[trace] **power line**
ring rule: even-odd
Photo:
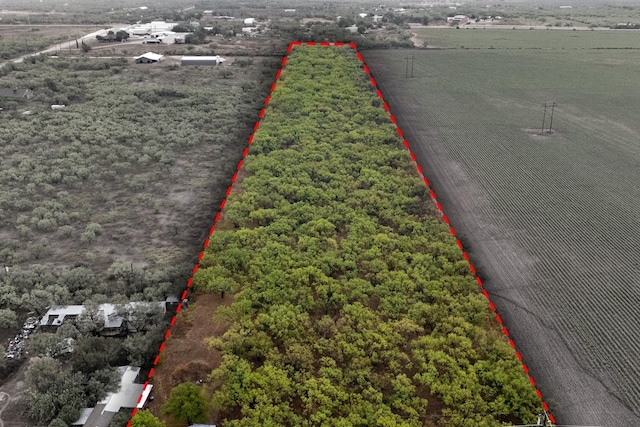
[[[545,133],[545,123],[546,119],[547,109],[549,107],[551,108],[550,119],[549,129],[547,133],[550,134],[554,131],[552,129],[554,110],[555,112],[555,108],[558,104],[554,101],[548,105],[549,103],[545,102],[543,106],[544,107],[543,114],[543,118],[540,135],[544,135]]]
[[[406,57],[405,78],[411,77],[412,79],[414,76],[413,66],[414,64],[414,56],[412,55],[407,55]],[[411,66],[409,69],[409,60],[411,60]]]
[[[551,115],[549,129],[549,133],[552,133],[552,129],[553,117],[554,111],[557,104],[554,102],[553,101],[552,106]]]

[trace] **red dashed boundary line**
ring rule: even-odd
[[[305,42],[304,44],[310,46],[348,46],[353,48],[378,96],[382,100],[384,108],[389,114],[389,118],[396,127],[397,132],[409,153],[420,176],[427,188],[438,209],[442,213],[443,219],[449,227],[449,231],[456,240],[456,244],[462,251],[463,257],[469,264],[470,269],[496,318],[516,355],[542,403],[543,408],[547,411],[551,422],[555,424],[555,418],[549,412],[549,408],[521,356],[503,321],[485,288],[455,231],[437,199],[435,193],[431,187],[428,179],[424,176],[423,171],[396,121],[377,84],[357,47],[355,43],[329,42]],[[288,58],[294,46],[302,45],[302,42],[292,42],[289,46],[276,75],[275,80],[270,89],[270,93],[266,98],[243,153],[224,198],[220,205],[219,211],[216,215],[207,237],[204,242],[203,247],[192,270],[191,276],[188,280],[175,313],[165,334],[143,388],[143,392],[139,396],[138,403],[140,403],[159,362],[161,353],[164,351],[167,340],[171,334],[171,329],[175,324],[179,313],[191,287],[193,282],[193,276],[197,272],[205,250],[209,243],[210,237],[214,232],[229,195],[241,169],[261,120],[270,101],[271,95],[275,89]],[[131,418],[137,413],[138,408],[132,410]],[[126,426],[131,427],[131,419]]]
[[[549,411],[549,407],[544,400],[541,392],[537,386],[535,381],[531,375],[529,370],[508,331],[501,317],[497,312],[496,308],[469,258],[460,240],[458,239],[455,231],[436,196],[435,192],[431,187],[428,179],[424,176],[423,171],[402,132],[389,108],[388,104],[385,102],[383,96],[363,59],[362,55],[358,52],[355,44],[351,43],[350,46],[356,51],[358,58],[362,63],[365,71],[369,77],[371,83],[376,90],[377,94],[383,102],[383,106],[389,114],[390,119],[395,126],[398,134],[402,139],[404,145],[408,151],[422,180],[428,189],[430,194],[438,209],[442,213],[443,219],[449,227],[449,231],[456,240],[456,244],[462,251],[464,259],[469,263],[469,267],[482,293],[487,300],[491,309],[495,314],[496,319],[501,326],[503,332],[508,339],[510,345],[515,351],[516,356],[521,363],[524,370],[542,403],[543,408],[547,411],[551,422],[555,424],[555,418]]]

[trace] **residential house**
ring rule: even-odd
[[[133,302],[126,304],[99,304],[96,311],[87,313],[97,325],[99,334],[103,336],[124,336],[128,334],[138,332],[131,323],[133,319],[128,315],[123,316],[122,313],[126,313],[139,306],[150,306],[153,304],[158,304],[166,314],[167,301],[153,303],[143,302]],[[46,332],[55,332],[59,326],[66,322],[75,322],[81,314],[85,313],[86,307],[83,305],[68,305],[66,306],[53,306],[47,311],[40,321],[39,326],[41,331]]]
[[[117,368],[121,377],[119,390],[114,393],[109,393],[106,398],[99,402],[95,407],[81,409],[80,416],[76,421],[71,424],[74,426],[108,426],[114,416],[121,408],[130,409],[137,408],[141,409],[145,405],[153,386],[150,384],[142,384],[138,382],[140,367],[122,366]]]

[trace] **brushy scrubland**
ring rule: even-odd
[[[53,305],[85,304],[91,313],[101,303],[126,303],[130,301],[163,301],[169,295],[180,295],[214,213],[210,210],[223,198],[226,186],[275,73],[276,58],[253,59],[222,67],[183,67],[167,64],[133,64],[123,59],[69,59],[38,57],[2,67],[4,87],[31,87],[34,99],[0,98],[0,262],[0,339],[15,336],[27,315],[39,318]],[[23,353],[43,358],[33,358],[27,370],[26,415],[39,424],[47,424],[54,419],[69,424],[77,419],[80,408],[94,405],[113,385],[114,367],[129,364],[145,368],[151,365],[167,326],[158,305],[158,309],[138,314],[150,323],[125,338],[100,337],[100,326],[92,319],[63,325],[56,332],[35,334],[24,344]],[[0,375],[6,380],[24,359],[5,359],[0,351]],[[11,404],[3,416],[13,423],[18,411]],[[67,354],[70,340],[74,342],[72,354]],[[51,104],[66,106],[54,111]]]
[[[213,234],[194,282],[197,289],[219,292],[236,291],[231,307],[220,307],[216,314],[233,322],[224,336],[210,339],[211,350],[223,352],[222,365],[211,374],[209,387],[219,419],[229,426],[270,425],[494,426],[503,423],[531,423],[541,408],[540,401],[499,328],[447,227],[434,210],[428,194],[383,107],[351,48],[297,47],[288,60],[245,163],[246,174],[230,196],[219,229]]]

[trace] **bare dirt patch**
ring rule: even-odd
[[[541,128],[534,129],[528,128],[530,129],[522,129],[522,131],[526,133],[531,139],[538,141],[555,141],[559,142],[564,141],[568,141],[566,137],[562,133],[555,131],[550,132],[546,129],[542,132]]]
[[[206,380],[210,372],[220,365],[221,353],[207,347],[206,340],[211,337],[221,336],[228,328],[228,323],[212,317],[219,306],[228,306],[234,300],[228,296],[222,300],[219,295],[205,294],[198,294],[190,298],[191,303],[188,309],[182,310],[179,314],[158,366],[151,381],[154,386],[152,393],[154,400],[147,406],[157,416],[161,416],[161,406],[168,398],[172,388],[184,382],[195,382],[199,380]],[[167,419],[169,427],[174,425],[171,420]]]

